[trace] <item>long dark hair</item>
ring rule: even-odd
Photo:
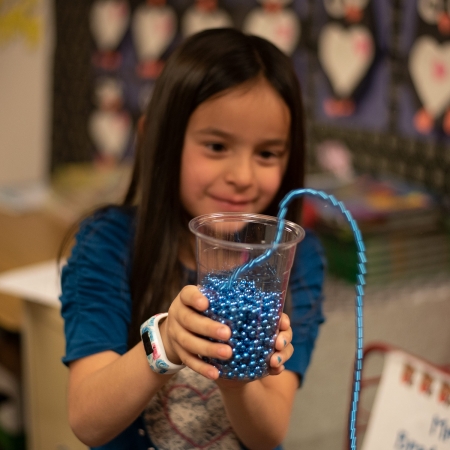
[[[286,172],[279,190],[265,214],[276,215],[279,201],[289,191],[303,186],[304,164],[304,138],[302,104],[299,84],[290,59],[268,41],[254,36],[249,36],[233,29],[216,29],[201,32],[184,41],[171,56],[156,83],[145,117],[143,129],[137,144],[135,164],[129,188],[122,206],[137,205],[136,226],[130,283],[133,303],[128,345],[133,346],[139,339],[139,326],[144,320],[167,307],[180,289],[181,270],[178,261],[179,244],[187,232],[186,214],[180,201],[180,178],[181,156],[185,132],[191,114],[201,103],[217,93],[264,76],[288,105],[291,114],[290,155]],[[289,209],[288,219],[298,222],[300,218],[300,203]]]

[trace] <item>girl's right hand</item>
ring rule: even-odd
[[[229,327],[200,314],[208,308],[209,302],[196,286],[190,285],[183,288],[172,303],[169,309],[167,318],[160,325],[160,331],[167,357],[174,364],[184,364],[200,374],[213,380],[217,379],[219,375],[218,370],[200,359],[198,355],[225,360],[232,356],[232,348],[226,344],[212,342],[206,338],[212,338],[218,340],[228,340],[232,334]]]

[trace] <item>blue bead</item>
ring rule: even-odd
[[[267,284],[264,291],[260,288],[268,280],[273,281],[273,277],[277,275],[268,263],[252,273],[241,275],[230,283],[231,272],[225,272],[206,275],[201,291],[209,298],[210,307],[203,314],[217,321],[228,324],[232,331],[232,336],[228,342],[233,349],[233,357],[225,361],[207,358],[202,359],[216,366],[220,371],[220,376],[232,379],[252,379],[262,376],[267,373],[267,356],[272,353],[271,342],[273,343],[273,336],[276,331],[281,305],[281,283],[275,280],[272,291],[267,290]],[[215,342],[218,340],[208,339]]]

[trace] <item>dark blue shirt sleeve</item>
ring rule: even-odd
[[[295,258],[291,273],[289,284],[291,299],[290,311],[285,311],[289,314],[293,331],[293,338],[294,354],[285,364],[285,368],[299,374],[302,382],[305,375],[319,330],[319,325],[325,321],[322,310],[325,261],[324,251],[318,239],[311,231],[307,230],[305,237],[297,247]]]
[[[62,304],[61,313],[65,321],[66,353],[62,360],[66,364],[80,358],[104,351],[111,350],[120,354],[125,353],[127,349],[128,327],[130,322],[131,298],[129,286],[130,248],[132,224],[131,216],[117,209],[111,209],[83,221],[76,236],[76,243],[67,264],[62,271],[62,294],[60,298]]]

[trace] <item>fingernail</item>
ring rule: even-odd
[[[286,347],[287,343],[286,339],[285,341],[284,339],[284,347]]]
[[[220,327],[217,332],[218,336],[225,339],[228,338],[228,328],[224,327]]]
[[[222,347],[218,349],[218,354],[223,357],[227,357],[228,355],[228,349],[226,347]]]
[[[282,360],[283,359],[279,356],[277,357],[278,363],[279,364],[281,364]]]
[[[207,372],[207,377],[212,380],[216,379],[215,378],[215,371],[211,370]]]

